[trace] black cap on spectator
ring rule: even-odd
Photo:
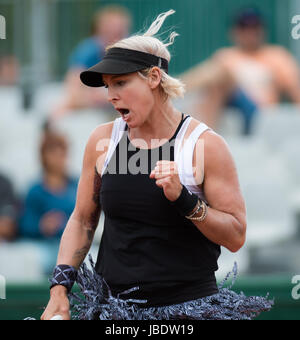
[[[254,8],[247,8],[238,12],[234,19],[234,23],[233,23],[235,27],[248,27],[263,26],[264,24],[263,18],[261,13],[258,9]]]

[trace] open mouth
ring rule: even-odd
[[[124,116],[128,114],[129,114],[130,111],[128,109],[124,109],[120,108],[121,109],[117,109],[120,113],[123,117]]]
[[[129,119],[130,115],[130,110],[125,108],[117,108],[116,110],[120,113],[123,120],[126,121]]]

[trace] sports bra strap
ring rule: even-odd
[[[192,132],[189,137],[185,141],[180,151],[177,164],[178,164],[178,168],[180,180],[183,185],[189,187],[190,191],[194,192],[194,190],[198,191],[198,187],[194,176],[193,165],[193,158],[195,147],[197,143],[199,138],[204,131],[210,129],[206,124],[200,123]]]
[[[111,137],[108,150],[102,170],[101,176],[103,175],[106,168],[116,148],[124,133],[126,125],[126,122],[120,117],[116,119],[115,120],[113,126]]]

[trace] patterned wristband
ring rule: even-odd
[[[186,216],[190,214],[193,210],[197,204],[198,200],[198,196],[192,193],[184,186],[183,187],[180,195],[176,201],[171,202],[177,209],[182,216]]]
[[[73,267],[69,265],[57,265],[54,269],[52,276],[49,281],[50,281],[51,285],[50,284],[50,289],[55,286],[58,285],[66,286],[68,293],[71,291],[72,287],[76,280],[77,276],[77,270]]]

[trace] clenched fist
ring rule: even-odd
[[[177,164],[173,161],[169,161],[163,160],[156,163],[156,167],[152,170],[150,174],[150,178],[156,179],[156,185],[161,188],[162,188],[167,199],[171,201],[175,201],[180,196],[182,189],[182,185],[179,178]]]

